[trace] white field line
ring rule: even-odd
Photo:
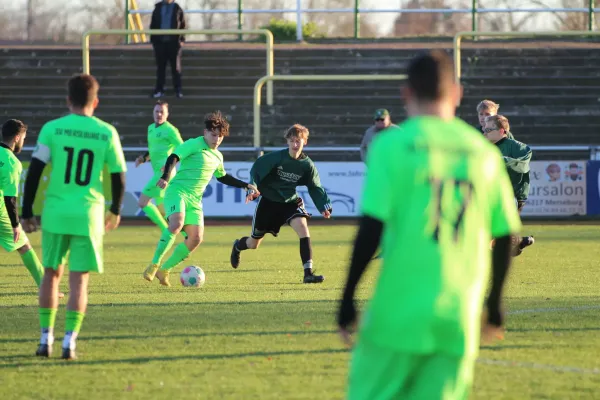
[[[600,309],[600,305],[592,305],[588,306],[573,307],[557,308],[543,308],[527,309],[511,311],[507,312],[508,315],[528,314],[533,313],[546,313],[551,312],[574,311],[580,311]]]
[[[600,368],[585,368],[565,366],[550,365],[531,362],[524,362],[508,360],[499,360],[480,358],[476,362],[481,364],[502,366],[509,367],[515,367],[531,369],[542,370],[565,373],[588,374],[600,374]]]

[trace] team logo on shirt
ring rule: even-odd
[[[280,178],[285,181],[294,183],[299,182],[297,181],[301,179],[301,175],[294,174],[294,173],[285,172],[284,173],[282,165],[277,168],[277,173]]]

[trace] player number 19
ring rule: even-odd
[[[88,149],[81,149],[77,154],[76,168],[75,173],[75,183],[80,186],[86,186],[90,184],[94,158],[94,153]],[[65,173],[65,183],[67,184],[71,183],[72,168],[75,156],[75,149],[72,147],[64,147],[64,149],[67,153],[67,163]]]

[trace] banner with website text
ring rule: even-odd
[[[528,202],[523,211],[523,216],[569,216],[586,214],[586,161],[533,161],[531,165],[531,182]],[[364,164],[360,162],[315,162],[322,184],[327,191],[332,202],[335,216],[358,216],[363,182],[366,172]],[[212,179],[204,195],[203,206],[206,217],[234,217],[253,216],[255,203],[244,204],[245,199],[243,190],[226,186]],[[138,198],[144,186],[153,175],[149,163],[136,168],[133,163],[128,163],[127,190],[123,212],[123,216],[141,216],[145,215],[137,205]],[[225,166],[228,173],[241,180],[248,181],[252,162],[226,162]],[[316,217],[320,216],[305,187],[298,187],[298,193],[304,200],[308,211]]]
[[[589,215],[600,215],[600,161],[533,161],[531,165],[531,182],[528,202],[523,211],[522,216],[563,216],[586,215],[589,206]],[[315,162],[322,184],[328,193],[333,205],[333,215],[348,217],[359,215],[362,186],[366,171],[363,162]],[[204,195],[203,206],[206,217],[236,217],[253,216],[255,203],[244,204],[245,199],[243,190],[226,186],[212,179]],[[127,162],[127,185],[122,216],[144,216],[137,204],[141,191],[152,176],[152,170],[149,164],[144,164],[136,168],[133,162]],[[248,181],[252,162],[226,162],[225,166],[228,173],[241,180]],[[35,204],[35,211],[39,216],[42,208],[50,170],[48,166],[43,174]],[[316,217],[321,217],[305,187],[298,187],[298,193],[304,200],[308,211]],[[28,163],[23,163],[23,171],[21,185],[21,194],[27,170]],[[109,184],[107,179],[105,185],[106,201],[110,203]]]
[[[358,214],[358,201],[360,197],[364,175],[364,163],[316,162],[316,166],[319,172],[322,184],[327,191],[332,202],[334,210],[334,216],[354,216]],[[218,182],[213,178],[206,189],[203,199],[203,208],[206,217],[234,217],[253,216],[256,203],[245,204],[245,194],[243,190],[226,186]],[[135,169],[135,164],[129,161],[127,176],[127,192],[125,198],[123,216],[140,216],[144,215],[137,205],[138,199],[145,185],[152,176],[152,170],[149,164],[144,164]],[[241,180],[248,181],[252,162],[226,162],[225,166],[228,173]],[[320,216],[305,187],[298,187],[298,193],[304,200],[308,211],[316,217]]]

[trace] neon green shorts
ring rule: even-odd
[[[177,213],[184,213],[184,225],[190,225],[203,226],[204,222],[202,206],[202,201],[193,196],[188,196],[177,191],[170,190],[165,195],[164,202],[164,206],[166,214],[166,218],[168,219],[170,215]]]
[[[359,340],[352,354],[348,390],[348,400],[412,399],[438,399],[449,400],[468,399],[473,379],[474,360],[440,353],[426,354],[413,354],[398,352],[392,349],[380,347],[372,343]]]
[[[149,181],[143,189],[141,193],[155,200],[156,204],[158,205],[164,202],[164,198],[166,189],[162,189],[157,186],[156,185],[162,176],[162,170],[154,173],[153,177]]]
[[[61,265],[65,265],[68,257],[69,270],[75,272],[103,272],[103,235],[96,237],[52,233],[42,229],[42,250],[43,266],[47,268],[52,268],[56,270]]]
[[[24,231],[22,229],[19,238],[15,243],[14,239],[13,230],[8,217],[0,219],[0,244],[7,252],[11,252],[20,248],[25,245],[29,241]]]

